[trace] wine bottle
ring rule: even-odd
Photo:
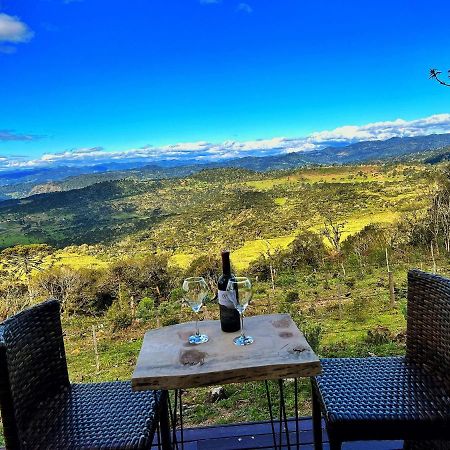
[[[230,253],[227,249],[222,252],[222,262],[223,272],[218,281],[218,295],[220,314],[221,329],[225,332],[237,332],[240,328],[240,317],[238,312],[235,308],[230,295],[234,295],[234,292],[227,292],[228,281],[234,277],[231,271],[230,258]]]

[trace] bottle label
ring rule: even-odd
[[[236,299],[236,293],[232,291],[225,291],[219,290],[218,293],[218,298],[219,304],[226,307],[227,308],[231,309],[235,309]]]

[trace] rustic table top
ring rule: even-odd
[[[321,370],[320,361],[288,313],[248,317],[244,319],[245,332],[254,338],[254,344],[240,347],[234,344],[232,339],[240,333],[225,333],[221,331],[219,321],[200,321],[200,333],[209,335],[209,342],[198,345],[188,344],[188,337],[195,332],[195,322],[190,322],[148,331],[145,336],[132,379],[133,390],[189,388],[212,385],[284,378],[307,377],[319,374]]]

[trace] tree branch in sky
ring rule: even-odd
[[[442,72],[436,69],[432,69],[434,68],[430,69],[430,78],[434,79],[439,83],[442,85],[450,87],[450,83],[443,81],[439,78],[439,76]],[[448,72],[450,79],[450,69]]]

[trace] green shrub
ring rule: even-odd
[[[318,279],[317,281],[316,273],[314,272],[310,274],[305,276],[304,279],[305,284],[310,287],[317,287],[319,284]]]
[[[180,310],[180,303],[176,302],[163,301],[158,307],[158,315],[160,322],[160,326],[167,326],[176,324],[180,322],[179,314]]]
[[[298,274],[288,271],[290,272],[283,272],[275,276],[275,284],[280,287],[285,286],[291,286],[295,284],[298,280]]]
[[[299,295],[297,291],[288,291],[286,295],[285,301],[288,303],[294,303],[298,301],[299,299]]]
[[[109,308],[106,314],[106,318],[111,327],[112,331],[114,332],[128,328],[132,323],[132,318],[131,311],[123,306],[126,305],[120,305],[120,302],[117,301]]]
[[[390,343],[393,339],[391,331],[387,328],[379,325],[373,329],[367,331],[367,335],[365,339],[365,343],[372,345],[378,345]]]
[[[136,313],[137,318],[144,322],[148,322],[150,320],[154,319],[156,314],[155,306],[155,302],[152,298],[148,297],[143,297],[145,298],[142,298],[138,305]]]
[[[184,294],[183,290],[181,287],[173,289],[170,293],[170,301],[173,302],[180,302],[181,304]]]

